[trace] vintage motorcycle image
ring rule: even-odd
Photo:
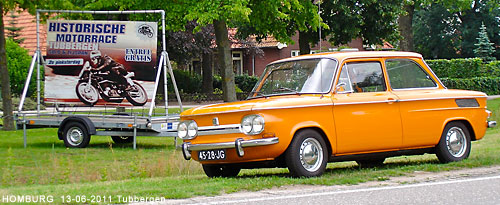
[[[121,85],[117,82],[109,78],[109,71],[104,72],[92,69],[89,62],[86,61],[79,75],[79,80],[76,86],[76,93],[79,99],[85,104],[93,106],[98,102],[100,95],[103,100],[108,102],[121,103],[125,97],[133,106],[143,106],[147,101],[147,94],[144,88],[137,82],[131,79],[135,75],[134,72],[130,72],[124,76],[128,85],[126,86]]]

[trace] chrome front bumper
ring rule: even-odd
[[[280,141],[278,137],[271,137],[273,138],[268,138],[248,140],[244,140],[241,138],[236,139],[234,142],[212,143],[210,144],[192,144],[188,142],[182,144],[182,151],[185,159],[187,160],[191,159],[191,151],[211,150],[218,149],[222,149],[235,148],[238,156],[242,157],[244,154],[243,148],[248,147],[252,147],[269,145],[276,144]]]
[[[487,124],[488,124],[488,128],[491,128],[496,127],[497,123],[496,121],[488,121]]]

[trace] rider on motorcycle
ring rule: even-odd
[[[97,50],[94,50],[90,52],[90,63],[92,67],[91,69],[97,71],[105,72],[109,72],[108,77],[116,82],[123,88],[127,91],[133,89],[128,81],[130,80],[125,77],[128,73],[126,69],[125,69],[123,65],[117,62],[110,57],[106,55],[102,56],[101,52]]]

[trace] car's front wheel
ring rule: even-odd
[[[217,177],[234,177],[238,175],[241,169],[240,167],[232,165],[202,165],[204,171],[207,176],[212,178]]]
[[[436,154],[440,162],[445,163],[460,161],[464,159],[468,158],[471,148],[471,141],[470,132],[464,124],[460,122],[451,122],[446,125],[444,129],[440,140],[436,148]]]
[[[291,175],[295,177],[314,177],[322,175],[325,171],[328,158],[328,151],[325,142],[320,133],[311,129],[303,130],[297,133],[296,134],[286,152],[285,153],[285,160]]]

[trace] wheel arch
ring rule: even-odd
[[[96,133],[96,129],[93,123],[88,117],[84,116],[71,116],[64,119],[59,126],[58,131],[58,138],[61,140],[63,140],[63,135],[65,127],[69,122],[76,122],[84,125],[87,130],[89,135],[95,135]]]
[[[455,122],[459,122],[463,124],[468,130],[470,135],[471,135],[471,141],[476,141],[476,134],[471,124],[467,119],[461,118],[454,118],[456,119],[451,119],[447,120],[444,124],[442,128],[443,131],[447,125],[450,123]]]
[[[331,143],[329,139],[324,131],[324,130],[317,126],[310,126],[306,127],[302,127],[295,130],[293,136],[292,141],[296,134],[304,130],[308,130],[309,129],[314,130],[319,133],[325,142],[327,147],[328,152],[328,156],[326,157],[330,157],[331,156],[333,152]],[[291,143],[287,146],[289,147]]]

